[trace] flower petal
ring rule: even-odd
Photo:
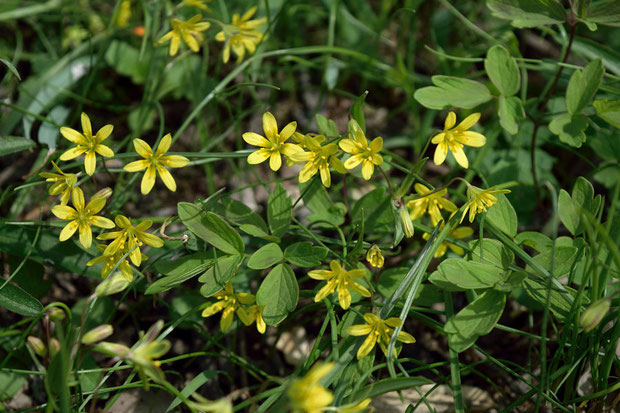
[[[128,163],[130,164],[125,165],[123,169],[128,172],[137,172],[142,170],[148,167],[149,166],[149,162],[145,160],[138,160],[140,161],[135,161]]]
[[[365,160],[362,164],[362,175],[365,180],[369,180],[372,176],[374,171],[374,165],[371,161]]]
[[[96,167],[96,154],[95,152],[91,150],[86,153],[85,160],[85,170],[88,175],[91,176],[94,174]]]
[[[377,337],[376,335],[371,333],[368,336],[364,341],[362,345],[358,350],[357,354],[357,358],[358,360],[363,358],[369,354],[375,345],[376,343]]]
[[[373,153],[377,153],[378,152],[382,149],[383,145],[383,139],[380,137],[376,137],[378,138],[373,139],[371,143],[370,144],[370,148]]]
[[[370,297],[371,295],[370,291],[360,284],[356,282],[352,281],[350,281],[349,287],[354,291],[359,294],[365,297]]]
[[[448,115],[445,120],[444,127],[444,131],[446,131],[452,129],[456,123],[456,115],[455,113],[451,111]]]
[[[113,130],[113,125],[109,124],[104,126],[103,126],[97,133],[95,138],[98,143],[102,142],[108,138],[111,134]]]
[[[71,128],[67,127],[61,127],[60,129],[60,133],[68,140],[74,143],[79,144],[85,144],[86,140],[84,136],[79,132]]]
[[[71,160],[79,156],[88,150],[85,147],[81,146],[77,146],[66,151],[61,155],[59,159],[62,161],[66,161]]]
[[[338,299],[339,303],[342,308],[342,309],[346,310],[350,307],[351,301],[351,295],[347,287],[341,286],[339,286],[337,290]]]
[[[442,142],[437,145],[434,155],[434,162],[436,165],[440,165],[444,162],[447,155],[447,151],[448,149],[446,144]]]
[[[160,159],[160,164],[173,168],[178,168],[185,167],[190,161],[186,157],[178,155],[167,155],[169,156],[165,156]]]
[[[167,133],[161,140],[158,146],[154,156],[155,158],[159,158],[168,152],[172,142],[171,133]]]
[[[145,158],[153,157],[153,153],[151,148],[150,145],[141,139],[137,138],[133,140],[133,143],[137,153],[141,156]]]
[[[251,145],[262,147],[265,147],[269,145],[269,141],[267,139],[260,135],[254,132],[247,132],[242,135],[242,137],[245,142]]]
[[[352,169],[356,167],[361,163],[363,159],[361,155],[362,154],[357,154],[348,158],[344,163],[345,168],[348,169]]]
[[[87,114],[83,112],[81,114],[81,125],[85,136],[91,137],[92,135],[92,128],[90,120]]]
[[[272,152],[270,158],[270,168],[274,171],[278,171],[282,165],[282,161],[281,156],[279,152]]]
[[[79,225],[77,221],[71,221],[63,228],[60,234],[59,239],[61,241],[65,241],[71,237],[75,232],[78,229]]]
[[[455,129],[462,131],[464,131],[470,128],[477,123],[480,118],[481,114],[482,113],[473,113],[465,118]]]
[[[313,270],[307,273],[307,275],[311,278],[317,280],[327,280],[333,278],[334,275],[332,271],[326,270]]]
[[[465,131],[458,135],[457,141],[465,145],[476,147],[480,147],[486,144],[486,137],[479,133],[471,131]]]
[[[331,282],[329,282],[319,290],[315,296],[315,297],[314,301],[317,302],[321,301],[334,292],[335,288],[335,283]]]
[[[107,218],[98,216],[91,216],[89,220],[89,224],[99,227],[109,229],[114,228],[114,225],[115,226],[113,221]]]
[[[353,325],[347,328],[346,331],[349,335],[354,336],[359,336],[368,335],[371,331],[372,329],[370,325],[364,324],[361,324],[357,325]]]
[[[72,220],[76,218],[77,217],[77,213],[75,209],[65,205],[57,205],[53,207],[52,206],[51,212],[57,217],[64,220]]]
[[[79,241],[81,245],[88,249],[91,246],[92,242],[92,233],[91,229],[89,225],[85,223],[81,223],[79,226]]]
[[[146,171],[142,179],[141,184],[141,192],[144,196],[145,195],[149,193],[153,187],[155,183],[156,175],[155,169],[153,166],[149,166]]]
[[[404,343],[408,344],[415,343],[416,341],[414,337],[410,334],[402,331],[398,333],[397,340]]]
[[[265,112],[262,119],[263,121],[263,128],[266,138],[275,143],[275,139],[278,133],[277,123],[275,117],[269,112]]]
[[[112,149],[105,145],[100,144],[95,147],[96,154],[97,153],[104,157],[113,157],[114,155],[114,151],[113,153]]]
[[[166,186],[170,191],[175,192],[177,187],[176,183],[170,172],[165,168],[161,166],[157,166],[157,171],[160,177]]]
[[[468,168],[468,160],[461,146],[458,147],[452,149],[452,151],[453,155],[457,162],[460,166],[466,169]]]
[[[258,164],[263,162],[270,157],[271,152],[269,150],[265,149],[260,149],[248,155],[247,162],[250,164]]]
[[[292,136],[296,129],[297,125],[298,124],[294,121],[286,125],[280,133],[280,142],[284,142]]]
[[[355,154],[359,152],[359,149],[357,144],[354,140],[350,139],[342,139],[338,144],[341,149],[345,152],[351,154]]]

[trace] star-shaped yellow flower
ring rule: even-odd
[[[420,197],[412,200],[407,203],[407,207],[411,210],[410,214],[412,221],[420,217],[427,211],[434,226],[443,219],[440,210],[445,208],[448,212],[453,212],[457,210],[456,205],[447,199],[442,197],[447,193],[447,189],[443,189],[430,195],[431,190],[422,184],[416,183],[414,187]]]
[[[118,262],[118,268],[125,279],[129,281],[133,281],[133,273],[128,260],[124,256],[128,250],[124,249],[120,249],[111,255],[105,255],[104,252],[107,246],[99,244],[96,247],[98,251],[103,254],[92,259],[86,263],[87,266],[91,266],[103,263],[101,271],[101,277],[106,279]],[[146,259],[146,257],[142,255],[142,260]]]
[[[60,199],[61,205],[67,205],[71,197],[71,194],[76,191],[83,192],[77,185],[77,175],[72,173],[65,173],[52,161],[53,168],[59,173],[43,172],[38,175],[46,179],[46,182],[53,182],[52,186],[49,189],[49,194],[54,196],[56,195],[60,195]]]
[[[303,153],[303,149],[296,145],[291,143],[285,143],[294,133],[298,123],[293,121],[288,124],[279,133],[275,117],[269,112],[263,113],[263,126],[265,137],[253,132],[247,132],[243,134],[243,138],[248,144],[262,147],[248,156],[247,161],[250,164],[259,164],[269,159],[270,168],[274,171],[278,171],[282,164],[281,154],[290,157],[296,154],[299,155]]]
[[[485,136],[479,133],[466,130],[477,123],[480,117],[480,113],[474,113],[465,118],[460,124],[455,127],[457,117],[454,112],[450,112],[445,120],[444,131],[438,134],[432,138],[431,142],[437,145],[434,156],[434,160],[435,164],[439,165],[443,163],[449,150],[453,155],[458,164],[464,168],[468,168],[468,160],[463,150],[464,145],[475,147],[482,147],[486,142]]]
[[[145,231],[150,228],[152,224],[152,220],[146,220],[141,222],[135,226],[131,226],[131,221],[126,217],[118,214],[115,218],[115,223],[121,230],[102,234],[97,237],[98,240],[114,240],[108,245],[104,251],[104,255],[111,256],[116,254],[120,251],[124,254],[131,250],[129,257],[132,263],[137,266],[141,265],[142,255],[139,247],[144,243],[156,248],[161,248],[165,242],[158,237]]]
[[[349,128],[353,139],[342,139],[339,143],[340,148],[345,152],[353,155],[344,162],[345,169],[352,169],[356,167],[361,163],[362,165],[362,175],[364,179],[369,180],[372,176],[375,166],[379,166],[383,161],[382,156],[378,154],[383,145],[383,139],[380,137],[373,139],[369,145],[366,137],[360,126],[352,119],[349,124]]]
[[[100,143],[109,137],[113,130],[113,125],[110,124],[103,127],[93,136],[91,123],[89,118],[85,113],[81,113],[81,122],[83,134],[71,128],[65,127],[60,127],[60,132],[66,139],[78,145],[70,149],[65,152],[60,156],[60,160],[65,161],[73,159],[84,153],[85,153],[85,170],[87,174],[92,176],[95,171],[96,165],[96,153],[104,157],[113,157],[114,153],[109,147]]]
[[[205,308],[202,313],[202,317],[209,317],[223,310],[220,322],[220,328],[222,332],[228,331],[232,325],[233,317],[235,313],[245,325],[249,325],[254,321],[241,305],[252,305],[255,301],[255,296],[248,293],[235,293],[232,285],[229,281],[222,290],[215,295],[217,302]]]
[[[164,372],[160,369],[161,363],[159,360],[155,360],[168,352],[171,347],[171,343],[167,340],[156,340],[164,325],[163,321],[159,320],[145,333],[130,352],[124,357],[131,362],[138,371],[140,377],[144,384],[146,391],[149,387],[147,377],[159,383],[163,382],[165,378]]]
[[[331,165],[337,172],[344,174],[346,170],[341,160],[334,156],[338,151],[338,147],[335,143],[331,143],[324,146],[320,145],[327,139],[321,135],[315,137],[307,136],[299,134],[305,148],[310,150],[307,152],[294,153],[290,158],[295,162],[301,162],[305,161],[306,163],[302,168],[299,175],[299,182],[302,183],[306,182],[319,172],[324,187],[330,187],[331,183],[331,175],[329,169]]]
[[[434,255],[435,258],[439,258],[445,255],[448,247],[455,253],[459,255],[464,255],[465,251],[459,246],[452,243],[448,241],[443,241],[438,248]],[[473,234],[473,229],[469,227],[456,227],[449,232],[449,236],[455,239],[463,239],[469,237]],[[426,240],[430,239],[430,233],[424,233],[422,237]],[[442,230],[445,224],[441,224],[440,230]]]
[[[59,237],[59,241],[65,241],[71,237],[78,229],[79,233],[79,240],[84,248],[90,248],[92,241],[92,234],[91,225],[103,228],[109,229],[115,226],[113,222],[107,218],[95,215],[102,210],[106,203],[106,199],[102,197],[93,197],[89,203],[85,205],[84,194],[80,191],[74,193],[72,201],[74,208],[64,205],[57,205],[51,208],[51,212],[57,217],[61,219],[70,221],[62,230]]]
[[[333,401],[334,397],[332,393],[319,383],[334,367],[334,363],[316,363],[308,372],[305,376],[292,382],[288,389],[288,393],[293,413],[319,413],[324,412],[326,407]]]
[[[357,355],[358,360],[363,358],[368,355],[377,342],[385,355],[387,355],[387,347],[393,332],[393,328],[401,326],[403,321],[398,318],[394,317],[383,320],[374,314],[370,313],[366,313],[363,317],[367,324],[353,325],[347,328],[347,334],[354,336],[361,336],[366,335],[368,336],[364,341],[362,345],[358,350]],[[415,338],[410,334],[401,331],[397,336],[397,340],[404,343],[415,343]]]
[[[136,172],[147,169],[141,181],[141,192],[145,195],[149,193],[153,187],[156,179],[156,175],[158,174],[168,189],[172,191],[176,191],[176,183],[170,172],[164,167],[175,168],[180,168],[186,166],[189,162],[188,158],[178,155],[172,155],[164,156],[170,148],[171,142],[171,135],[167,134],[162,139],[154,153],[149,144],[140,139],[134,139],[133,142],[137,153],[145,159],[143,160],[135,161],[125,165],[124,170],[130,172]]]
[[[315,302],[319,302],[337,290],[339,304],[344,310],[348,309],[351,303],[351,295],[349,288],[361,295],[365,297],[370,297],[371,293],[367,289],[352,279],[364,278],[365,272],[363,269],[356,269],[345,271],[337,261],[333,260],[330,263],[331,270],[313,270],[308,273],[308,277],[318,280],[329,280],[317,293],[315,297]]]
[[[467,195],[468,201],[463,212],[460,222],[462,222],[468,210],[469,212],[469,221],[472,223],[476,215],[482,212],[487,212],[487,208],[497,203],[499,201],[493,194],[503,194],[510,193],[510,190],[496,190],[494,186],[485,190],[468,184]]]
[[[160,44],[170,41],[169,55],[174,57],[177,53],[180,45],[181,38],[193,52],[198,52],[200,48],[200,44],[203,40],[203,36],[200,32],[207,30],[210,26],[210,22],[199,22],[202,18],[202,14],[196,14],[187,21],[183,21],[176,19],[172,19],[171,24],[172,30],[160,38],[158,42]]]
[[[222,30],[215,37],[216,41],[225,42],[222,57],[223,62],[227,63],[230,57],[230,52],[231,48],[237,56],[237,65],[243,60],[246,50],[250,54],[254,53],[257,45],[263,38],[263,33],[257,31],[266,23],[266,18],[250,20],[257,10],[256,5],[241,16],[237,13],[233,14],[231,25],[223,25]]]

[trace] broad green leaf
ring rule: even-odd
[[[502,19],[511,20],[512,25],[519,28],[534,27],[542,25],[564,23],[566,16],[564,9],[559,3],[554,0],[487,0],[487,5],[491,10],[493,15]]]
[[[235,255],[218,257],[208,269],[199,277],[198,281],[205,284],[200,288],[200,292],[204,297],[209,297],[222,290],[227,282],[231,280],[236,273],[242,261],[242,257]]]
[[[492,224],[503,232],[512,237],[516,235],[518,227],[518,222],[516,212],[506,196],[502,194],[496,195],[498,203],[489,208],[486,217]]]
[[[386,298],[392,296],[392,295],[405,278],[409,269],[406,267],[398,267],[387,269],[382,271],[377,286],[378,291]],[[420,306],[430,307],[432,304],[443,301],[443,291],[433,284],[421,284],[413,300],[413,305]]]
[[[529,296],[545,307],[549,296],[549,309],[560,321],[565,322],[570,315],[571,306],[574,300],[574,290],[569,287],[565,287],[566,291],[564,292],[558,291],[553,285],[549,286],[542,281],[533,279],[532,277],[525,279],[524,283],[525,289]],[[582,297],[584,306],[590,300],[584,294]]]
[[[544,252],[552,248],[553,241],[548,237],[542,233],[530,231],[526,231],[518,234],[514,239],[515,242],[520,245],[525,245],[530,247],[540,253]]]
[[[247,267],[254,269],[265,269],[270,267],[283,260],[284,255],[281,249],[278,244],[274,243],[270,243],[260,248],[251,255],[247,263]]]
[[[365,119],[363,111],[363,107],[365,99],[368,94],[368,91],[366,91],[356,99],[350,110],[350,114],[352,117],[358,124],[364,133],[366,132],[365,123]]]
[[[450,258],[443,261],[439,266],[435,272],[430,275],[429,280],[437,286],[449,291],[460,291],[472,289],[479,289],[490,288],[499,282],[503,280],[503,270],[493,265],[481,262],[467,261],[463,258]]]
[[[481,240],[477,239],[469,242],[469,246],[472,256],[472,261],[490,264],[502,269],[507,268],[514,260],[514,253],[508,249],[498,240],[485,238]]]
[[[527,277],[527,273],[520,271],[522,272],[511,272],[506,278],[503,282],[499,283],[493,287],[497,291],[509,293],[513,291],[518,288],[522,288],[523,282]]]
[[[240,235],[225,221],[217,215],[211,212],[204,211],[199,207],[193,204],[184,202],[178,203],[178,214],[180,219],[187,228],[199,237],[216,248],[228,254],[243,254],[245,247]]]
[[[0,138],[0,156],[8,155],[9,154],[23,151],[32,148],[36,146],[36,142],[31,139],[23,137],[8,136]]]
[[[577,248],[570,246],[556,246],[555,248],[542,253],[534,257],[533,260],[535,261],[548,271],[556,278],[564,276],[568,274],[575,260],[578,251]],[[530,266],[526,266],[526,271],[535,272]]]
[[[432,81],[435,86],[426,87],[419,89],[414,93],[414,97],[419,103],[428,108],[439,110],[455,107],[467,109],[471,109],[491,99],[491,94],[486,86],[478,82],[471,80],[462,78],[447,76],[433,76]]]
[[[361,225],[361,219],[364,218],[365,231],[368,233],[383,232],[391,232],[394,220],[394,214],[391,206],[392,200],[390,194],[387,194],[384,187],[379,186],[359,199],[352,208],[351,213],[351,217],[353,225]]]
[[[507,294],[493,290],[487,290],[445,323],[444,330],[446,333],[459,335],[466,338],[488,334],[493,328],[499,319],[504,309]]]
[[[521,99],[515,96],[507,98],[503,95],[499,97],[498,114],[501,126],[509,133],[513,135],[517,134],[519,130],[519,123],[526,118]]]
[[[26,384],[27,380],[27,376],[22,374],[12,373],[0,371],[0,402],[5,402],[10,401],[17,392]]]
[[[252,225],[258,228],[267,234],[268,232],[268,228],[263,218],[243,203],[228,197],[223,197],[220,201],[214,205],[214,212],[220,215],[233,224],[241,226],[246,225]]]
[[[118,74],[130,77],[133,83],[138,85],[144,83],[144,81],[149,69],[149,64],[147,59],[140,61],[139,57],[140,53],[139,49],[136,48],[127,43],[116,40],[113,40],[106,52],[104,56],[106,63],[115,69]]]
[[[573,3],[573,8],[575,11],[578,17],[582,18],[585,17],[587,13],[591,3],[591,0],[575,0]]]
[[[620,3],[616,0],[597,1],[589,10],[587,16],[587,21],[609,26],[620,27]]]
[[[503,96],[508,97],[515,95],[518,91],[520,87],[520,72],[516,61],[504,47],[500,45],[495,45],[488,50],[487,56],[484,62],[484,66],[488,76],[493,83],[498,89]]]
[[[474,335],[467,337],[463,336],[459,334],[448,334],[448,339],[449,345],[451,349],[460,353],[464,351],[473,345],[479,337],[478,335]]]
[[[38,143],[47,145],[50,148],[55,148],[57,143],[58,138],[60,135],[59,128],[52,124],[51,123],[43,122],[39,128],[38,137]],[[48,114],[46,118],[56,124],[60,125],[65,124],[71,109],[61,105],[57,105]]]
[[[0,306],[5,308],[13,312],[26,316],[35,316],[41,313],[43,306],[38,300],[21,288],[8,282],[0,291]],[[0,286],[4,284],[5,280],[0,280]]]
[[[194,254],[189,255],[178,258],[172,261],[157,261],[154,265],[155,269],[164,275],[164,277],[154,282],[146,289],[145,294],[156,294],[170,289],[180,284],[204,271],[214,263],[210,253],[203,252],[199,252]]]
[[[319,246],[314,246],[310,241],[304,241],[295,243],[287,247],[284,252],[284,258],[290,263],[296,266],[304,268],[311,268],[318,267],[327,255],[328,251],[326,248]]]
[[[292,217],[292,202],[283,186],[279,183],[275,188],[268,200],[267,213],[269,227],[273,236],[281,237],[287,230],[290,224]]]
[[[583,70],[576,70],[571,77],[566,92],[566,106],[569,114],[573,115],[581,114],[591,101],[596,93],[601,83],[604,72],[603,64],[601,59],[596,59],[587,64]]]
[[[288,314],[296,308],[299,296],[299,289],[298,284],[292,269],[286,264],[279,264],[271,270],[261,284],[256,296],[257,304],[264,307],[263,312],[263,317],[266,324],[274,326],[278,324],[285,319]]]
[[[585,230],[585,217],[583,217],[583,211],[584,209],[591,214],[595,215],[600,205],[601,199],[601,195],[594,196],[594,189],[591,183],[583,177],[579,177],[576,181],[571,196],[564,190],[560,190],[558,201],[558,210],[560,218],[565,227],[574,235],[579,235]]]
[[[339,131],[334,121],[325,117],[321,114],[317,114],[316,117],[317,125],[319,133],[327,137],[335,137],[339,135]]]
[[[239,226],[239,229],[249,235],[269,241],[274,242],[279,242],[280,238],[269,234],[269,233],[264,231],[263,229],[251,224],[244,224]]]
[[[606,99],[602,99],[593,101],[593,106],[595,107],[598,116],[607,122],[615,127],[620,129],[620,100],[609,101]]]
[[[578,148],[586,141],[586,136],[584,132],[588,125],[587,117],[579,114],[572,117],[570,114],[563,114],[554,118],[549,125],[549,129],[552,133],[556,134],[563,143]]]
[[[620,77],[620,53],[615,49],[589,39],[576,36],[573,41],[572,51],[587,58],[592,60],[600,58],[603,62],[605,69]]]
[[[312,212],[308,217],[309,222],[325,221],[334,226],[341,226],[344,222],[344,216],[346,212],[346,207],[341,203],[333,203],[328,193],[317,177],[305,183],[300,183],[299,187],[301,192],[304,203]]]

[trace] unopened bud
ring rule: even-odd
[[[96,287],[95,291],[95,295],[100,297],[115,294],[122,291],[126,289],[130,283],[122,273],[118,272],[107,278]]]
[[[105,187],[94,194],[91,198],[91,200],[95,198],[101,198],[106,199],[110,197],[112,195],[113,191],[110,187]]]
[[[599,324],[610,309],[611,302],[608,298],[604,298],[598,300],[593,303],[582,313],[580,317],[579,322],[580,327],[584,329],[585,332],[589,332],[595,328]]]
[[[113,357],[124,357],[130,352],[130,348],[124,345],[115,343],[107,342],[100,342],[92,349],[96,351]]]
[[[49,351],[50,357],[54,357],[60,350],[60,343],[56,338],[52,338],[49,343]]]
[[[381,249],[376,245],[372,245],[370,249],[367,252],[366,259],[370,264],[372,266],[378,268],[382,267],[384,263],[384,258],[382,254]]]
[[[43,357],[47,354],[47,350],[44,343],[43,342],[40,338],[33,336],[28,336],[27,338],[27,342],[30,348],[38,355],[42,357]]]
[[[105,339],[113,334],[113,329],[112,325],[108,324],[104,324],[97,327],[91,330],[84,334],[81,340],[82,343],[87,345],[96,343]]]
[[[65,319],[65,311],[60,308],[56,307],[52,307],[48,312],[49,318],[54,321],[61,321]]]
[[[409,238],[413,237],[414,233],[414,229],[412,221],[409,213],[406,207],[404,205],[399,208],[399,215],[401,220],[403,231],[406,237]]]

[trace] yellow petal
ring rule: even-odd
[[[260,135],[256,133],[252,132],[247,132],[242,135],[242,136],[245,141],[246,142],[251,145],[262,147],[266,147],[270,143],[267,139]]]
[[[99,227],[103,228],[110,229],[115,227],[114,222],[107,218],[98,216],[91,216],[89,220],[90,224]]]
[[[225,41],[226,37],[224,31],[219,31],[215,36],[215,40],[220,42]]]
[[[77,210],[83,210],[85,207],[85,202],[83,192],[80,190],[78,193],[77,191],[73,193],[72,192],[73,200],[72,202],[73,204]]]
[[[144,196],[145,195],[149,193],[153,187],[155,183],[156,175],[155,169],[153,166],[149,166],[146,171],[142,179],[141,184],[141,192]]]
[[[183,39],[188,46],[192,51],[197,53],[199,51],[200,47],[199,43],[198,42],[194,36],[190,33],[183,30],[182,35]]]
[[[355,336],[359,336],[368,335],[371,331],[372,330],[371,326],[370,326],[366,324],[361,324],[357,325],[353,325],[347,328],[346,332],[350,335]]]
[[[71,237],[75,232],[78,228],[79,225],[77,221],[71,221],[63,228],[60,234],[59,239],[61,241],[65,241]]]
[[[473,113],[464,119],[455,129],[459,130],[464,131],[470,128],[477,123],[481,115],[481,113]]]
[[[409,344],[411,343],[415,343],[416,341],[414,337],[410,334],[402,331],[398,333],[397,340],[401,342]]]
[[[133,141],[136,152],[141,156],[145,158],[153,157],[153,153],[151,148],[150,145],[141,139],[136,138]]]
[[[363,358],[369,354],[375,345],[376,343],[377,336],[374,334],[370,334],[364,341],[362,345],[358,350],[357,354],[357,358],[358,360]]]
[[[307,163],[301,170],[299,176],[299,182],[302,183],[306,182],[314,176],[318,171],[318,169],[314,163]]]
[[[220,328],[222,332],[225,332],[229,330],[232,324],[234,312],[232,308],[228,306],[223,312],[220,322]]]
[[[468,237],[472,235],[474,231],[471,227],[460,227],[455,229],[449,234],[454,238],[459,239],[460,239]]]
[[[158,237],[152,234],[143,232],[137,236],[140,240],[146,244],[156,248],[160,248],[164,246],[164,241]]]
[[[344,163],[345,168],[349,169],[353,169],[361,163],[363,159],[361,155],[357,154],[352,156],[347,159]]]
[[[334,292],[335,288],[335,284],[329,282],[319,290],[315,296],[315,302],[317,302],[321,301]]]
[[[83,223],[79,225],[79,238],[80,244],[86,248],[86,249],[90,248],[90,247],[92,243],[92,232],[90,226],[87,224]]]
[[[326,188],[329,188],[331,184],[331,176],[328,165],[324,164],[319,168],[321,180],[323,184]]]
[[[431,143],[435,144],[439,144],[439,143],[444,141],[445,139],[446,134],[442,132],[436,135],[431,139]]]
[[[72,220],[76,218],[77,217],[77,213],[74,208],[64,205],[58,205],[53,207],[52,206],[51,212],[57,217],[64,220]]]
[[[66,161],[71,160],[86,152],[87,149],[81,146],[77,146],[66,151],[60,156],[60,160],[62,161]]]
[[[455,113],[451,111],[448,115],[445,120],[444,126],[444,130],[446,131],[452,129],[456,123],[456,115]]]
[[[474,147],[480,147],[486,144],[486,137],[479,133],[470,131],[466,131],[458,135],[457,140],[462,144]]]
[[[302,154],[305,153],[301,147],[299,145],[290,143],[284,143],[281,147],[280,152],[288,157],[303,156]]]
[[[297,125],[298,124],[294,121],[286,125],[283,129],[280,134],[280,142],[284,142],[292,136],[296,129]]]
[[[374,171],[374,164],[367,160],[362,163],[362,175],[365,180],[369,180],[372,176]]]
[[[87,114],[83,112],[81,114],[81,125],[85,136],[91,137],[92,135],[92,128],[90,120]]]
[[[91,150],[86,153],[85,160],[85,170],[88,175],[91,176],[94,174],[96,167],[96,156],[95,152]]]
[[[383,145],[383,139],[380,137],[374,138],[370,145],[370,148],[373,153],[377,153],[378,152],[382,149]]]
[[[275,117],[269,112],[263,113],[263,127],[266,138],[275,143],[275,139],[278,133],[277,123]]]
[[[202,313],[202,317],[208,317],[220,311],[225,307],[226,303],[222,301],[215,303],[205,308]]]
[[[103,127],[97,132],[96,137],[96,141],[99,143],[107,139],[111,134],[113,130],[113,125],[109,124]]]
[[[99,154],[104,157],[112,157],[114,156],[114,152],[107,146],[100,144],[95,147],[95,151]]]
[[[170,173],[166,168],[159,166],[158,165],[157,171],[160,177],[166,186],[169,190],[175,192],[177,187],[174,179]]]
[[[125,165],[123,169],[128,172],[137,172],[142,170],[148,167],[149,166],[149,162],[145,160],[138,160],[140,161],[135,161],[128,163],[130,164]]]
[[[158,146],[154,156],[155,158],[159,158],[165,154],[169,149],[172,141],[171,136],[168,132],[161,140]]]
[[[272,152],[270,158],[270,168],[274,171],[278,171],[282,165],[282,161],[281,156],[279,152]]]
[[[308,276],[313,279],[318,280],[325,280],[333,278],[334,275],[332,271],[326,270],[313,270],[309,272],[308,271]]]
[[[447,146],[446,144],[442,142],[437,145],[434,155],[434,162],[436,165],[440,165],[444,162],[447,155]]]
[[[178,52],[178,51],[180,44],[180,36],[176,33],[174,33],[171,39],[171,41],[169,51],[169,55],[171,56],[175,56]]]
[[[347,287],[339,287],[337,291],[338,299],[340,305],[344,310],[348,309],[351,303],[351,295]]]
[[[355,154],[359,152],[358,146],[357,145],[354,140],[350,139],[342,139],[339,143],[340,148],[345,152],[351,154]]]
[[[71,128],[65,127],[61,127],[60,129],[60,133],[67,139],[72,142],[78,144],[85,144],[86,142],[85,138],[82,134],[75,130]]]
[[[160,163],[166,166],[173,168],[178,168],[185,167],[190,161],[186,157],[178,155],[170,155],[163,157],[160,159]]]
[[[457,162],[460,166],[466,169],[468,168],[468,160],[462,148],[463,147],[457,147],[452,150],[453,155]]]
[[[370,291],[360,284],[354,281],[350,281],[349,287],[354,291],[359,294],[365,297],[370,297],[371,295]]]
[[[260,149],[248,155],[247,162],[250,164],[258,164],[263,162],[270,157],[271,152],[269,150],[265,149]]]

